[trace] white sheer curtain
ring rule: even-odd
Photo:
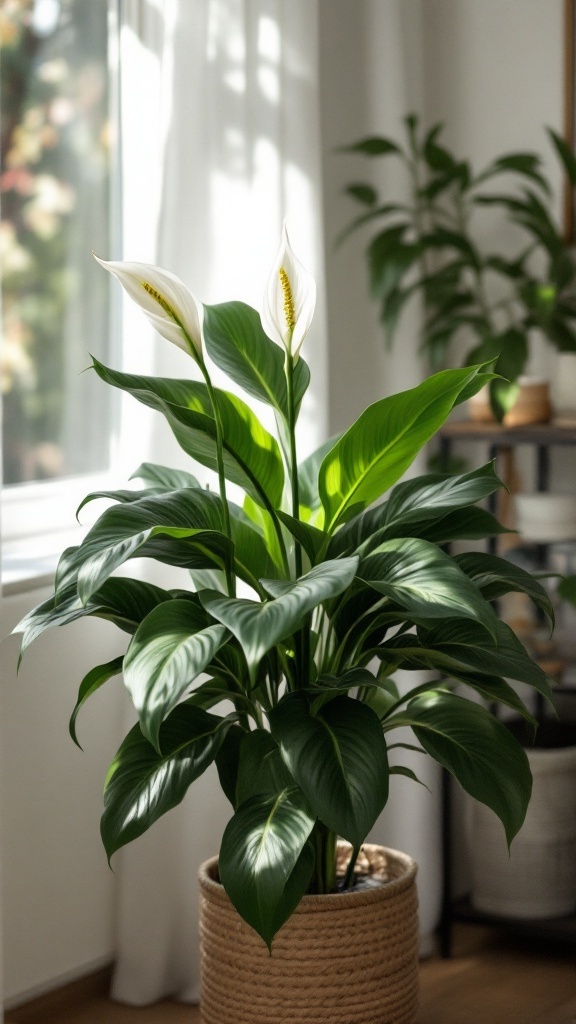
[[[122,36],[122,69],[124,177],[124,258],[160,263],[181,276],[206,303],[237,298],[258,306],[279,241],[283,217],[287,218],[294,246],[320,284],[314,331],[308,336],[306,357],[311,364],[315,387],[302,413],[300,447],[303,454],[315,447],[326,435],[324,303],[322,283],[317,55],[317,0],[126,0]],[[218,851],[220,836],[231,811],[219,789],[216,772],[209,772],[191,789],[183,804],[159,821],[150,832],[118,855],[118,960],[112,996],[128,1003],[145,1004],[170,993],[185,1001],[198,1001],[198,966],[196,869],[201,860]],[[184,355],[161,340],[147,340],[141,318],[128,308],[126,368],[145,373],[152,358],[157,372],[185,376],[191,368]],[[139,451],[148,437],[150,457],[174,465],[179,461],[176,444],[144,415],[138,425]]]

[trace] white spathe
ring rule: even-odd
[[[94,254],[98,263],[116,278],[130,297],[142,310],[158,333],[192,356],[197,361],[203,361],[202,338],[203,308],[183,282],[174,273],[151,264],[137,262],[105,261]]]
[[[316,281],[294,254],[289,239],[286,225],[284,223],[280,248],[273,266],[265,293],[262,311],[262,324],[265,331],[272,340],[285,347],[288,353],[296,360],[305,337],[311,325],[316,305]]]

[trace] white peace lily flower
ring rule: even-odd
[[[118,262],[102,260],[94,254],[99,264],[115,276],[128,294],[141,308],[157,331],[164,337],[191,355],[197,361],[203,362],[202,338],[203,306],[176,275],[153,265],[135,262]]]
[[[316,284],[314,279],[295,256],[291,247],[285,225],[284,224],[281,245],[265,293],[262,314],[262,322],[265,332],[271,339],[285,347],[296,361],[305,336],[310,326],[314,313],[316,301]]]

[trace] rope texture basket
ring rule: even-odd
[[[419,943],[415,862],[405,854],[366,843],[358,868],[382,883],[333,895],[305,896],[291,918],[274,937],[271,957],[261,938],[239,917],[217,878],[217,858],[205,862],[200,869],[201,906],[200,911],[202,999],[202,1024],[409,1024],[416,1022],[418,995],[418,951]],[[350,853],[345,844],[339,844],[339,860],[343,867]]]

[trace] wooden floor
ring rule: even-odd
[[[456,930],[453,959],[444,961],[434,957],[421,964],[421,1003],[418,1024],[576,1024],[576,963],[573,951],[542,949],[494,934],[474,926],[463,926]],[[201,1024],[199,1008],[165,1002],[141,1009],[122,1006],[107,999],[108,972],[101,973],[7,1013],[4,1024]]]

